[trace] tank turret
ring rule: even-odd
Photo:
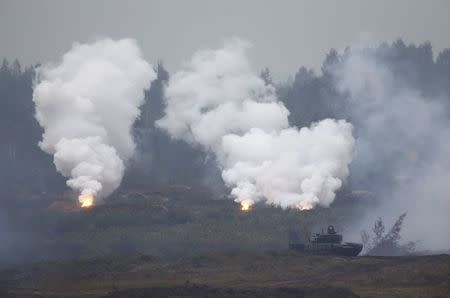
[[[306,253],[319,254],[341,255],[350,256],[357,256],[361,252],[362,248],[362,244],[354,243],[342,242],[343,238],[342,235],[337,233],[333,225],[329,225],[326,233],[317,233],[312,236],[307,243],[302,243],[297,240],[290,240],[289,247],[294,250]]]

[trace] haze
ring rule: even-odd
[[[383,41],[392,41],[400,37],[407,42],[419,43],[429,40],[437,53],[450,44],[450,35],[441,33],[442,28],[450,28],[450,1],[291,1],[200,1],[101,1],[16,1],[0,0],[0,55],[11,60],[17,58],[24,64],[34,64],[38,62],[54,61],[70,48],[75,41],[85,42],[104,37],[119,38],[135,38],[140,44],[147,60],[153,62],[161,59],[169,71],[174,71],[199,48],[219,46],[225,37],[238,36],[252,41],[255,46],[250,56],[255,68],[269,67],[276,79],[285,79],[294,74],[301,65],[319,70],[326,53],[331,48],[341,49],[349,45],[362,44],[366,46],[377,45]]]

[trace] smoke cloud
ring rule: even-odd
[[[168,132],[173,138],[183,140],[214,154],[222,171],[222,179],[232,189],[231,194],[237,202],[248,201],[263,201],[286,208],[310,209],[317,205],[328,206],[333,202],[336,192],[349,174],[348,168],[351,158],[353,144],[352,125],[343,120],[326,119],[303,128],[290,127],[288,121],[289,112],[277,98],[274,87],[266,82],[253,72],[246,56],[246,51],[251,45],[245,41],[235,39],[226,43],[223,48],[215,50],[209,49],[197,52],[181,71],[174,74],[170,80],[166,89],[166,103],[165,116],[157,122],[158,126]]]
[[[131,126],[139,115],[139,107],[143,103],[144,93],[156,76],[150,64],[143,60],[141,52],[135,41],[130,39],[115,40],[105,39],[88,44],[75,44],[70,51],[65,54],[59,63],[42,65],[37,72],[37,83],[34,89],[33,98],[36,108],[36,118],[44,130],[42,141],[38,144],[42,150],[53,155],[56,168],[62,175],[68,178],[67,185],[82,195],[92,194],[100,198],[108,196],[120,185],[124,172],[125,163],[133,154],[135,146],[131,133]]]
[[[420,240],[419,247],[429,249],[446,249],[450,244],[450,238],[446,237],[450,223],[448,212],[450,208],[450,189],[449,180],[450,124],[443,101],[438,97],[427,96],[395,75],[387,62],[377,56],[375,51],[353,49],[347,51],[342,60],[333,71],[338,87],[342,93],[347,95],[352,120],[356,128],[357,141],[351,170],[353,176],[365,179],[370,176],[370,182],[382,201],[380,208],[371,210],[359,228],[370,227],[378,216],[393,220],[403,212],[407,212],[404,228],[404,238],[411,240]],[[368,175],[369,171],[374,171],[377,175]]]

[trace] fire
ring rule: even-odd
[[[94,204],[94,198],[92,194],[86,194],[88,195],[83,195],[79,196],[79,201],[82,208],[89,208],[93,206]]]
[[[305,203],[300,205],[299,204],[298,209],[300,209],[302,211],[312,210],[313,209],[313,205],[309,203]]]
[[[240,202],[241,206],[241,210],[243,211],[247,211],[251,210],[251,208],[254,203],[254,201],[250,199],[245,199],[247,200],[244,200]]]

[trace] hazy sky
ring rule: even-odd
[[[304,65],[318,70],[327,51],[333,47],[339,50],[350,44],[376,45],[381,41],[391,41],[401,36],[407,43],[430,41],[436,51],[450,46],[450,0],[419,1],[415,0],[379,1],[346,0],[324,1],[264,1],[260,0],[238,1],[223,0],[187,1],[44,1],[0,0],[0,57],[11,59],[17,58],[26,64],[58,59],[76,41],[84,42],[101,37],[123,38],[128,37],[137,39],[148,60],[154,62],[161,58],[169,70],[173,71],[198,48],[218,46],[224,38],[238,36],[253,41],[254,47],[250,52],[255,68],[269,67],[276,78],[281,79],[295,73],[299,66]]]

